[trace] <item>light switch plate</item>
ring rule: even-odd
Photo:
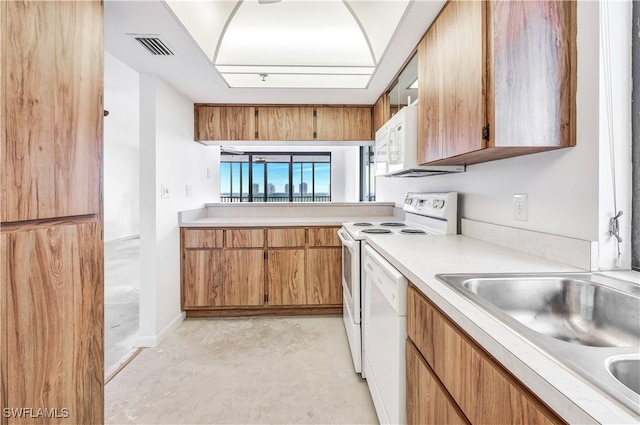
[[[170,198],[171,194],[171,190],[169,187],[162,184],[161,185],[161,198]]]
[[[513,201],[513,215],[515,220],[524,221],[528,221],[528,198],[527,194],[514,194]]]
[[[185,189],[187,199],[193,197],[192,186],[191,184],[186,184]]]

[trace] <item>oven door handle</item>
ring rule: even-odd
[[[338,229],[337,233],[343,245],[347,247],[349,250],[353,250],[354,244],[354,242],[347,240],[344,235],[343,237],[342,229]]]

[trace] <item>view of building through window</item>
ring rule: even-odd
[[[327,202],[331,200],[331,153],[257,153],[235,154],[221,153],[220,192],[222,202]]]

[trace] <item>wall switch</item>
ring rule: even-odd
[[[191,198],[193,196],[192,189],[192,185],[190,184],[186,184],[185,188],[186,196],[187,198]]]
[[[515,220],[524,221],[528,221],[528,198],[527,194],[514,194],[513,201],[513,215]]]
[[[210,167],[207,167],[206,172],[206,177],[207,179],[211,179],[211,171],[212,171]]]
[[[162,184],[161,185],[161,198],[170,198],[171,194],[171,189],[168,187]]]

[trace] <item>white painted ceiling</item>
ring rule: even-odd
[[[391,31],[387,28],[381,28],[380,35],[393,33],[387,49],[380,49],[377,66],[366,88],[358,89],[332,88],[230,88],[213,64],[205,42],[198,44],[177,18],[171,8],[163,1],[155,0],[137,1],[106,0],[105,5],[105,50],[138,72],[154,74],[163,79],[194,102],[203,103],[317,104],[373,104],[387,88],[411,54],[420,39],[446,1],[434,0],[412,0],[400,21],[398,27]],[[175,51],[175,56],[152,56],[133,38],[132,34],[156,35]],[[377,2],[381,0],[349,0],[351,10],[358,10],[358,3],[364,9],[365,2]],[[235,0],[211,0],[228,3],[229,8],[236,4]],[[377,33],[369,28],[370,38],[375,39]],[[344,0],[318,0],[322,2],[341,2]],[[218,45],[219,40],[211,40],[211,45]],[[297,34],[293,33],[287,36],[295,39]],[[291,55],[292,61],[298,62],[295,55]],[[219,27],[220,23],[212,22],[212,26]],[[191,3],[184,0],[179,3]],[[312,0],[305,0],[309,5]]]

